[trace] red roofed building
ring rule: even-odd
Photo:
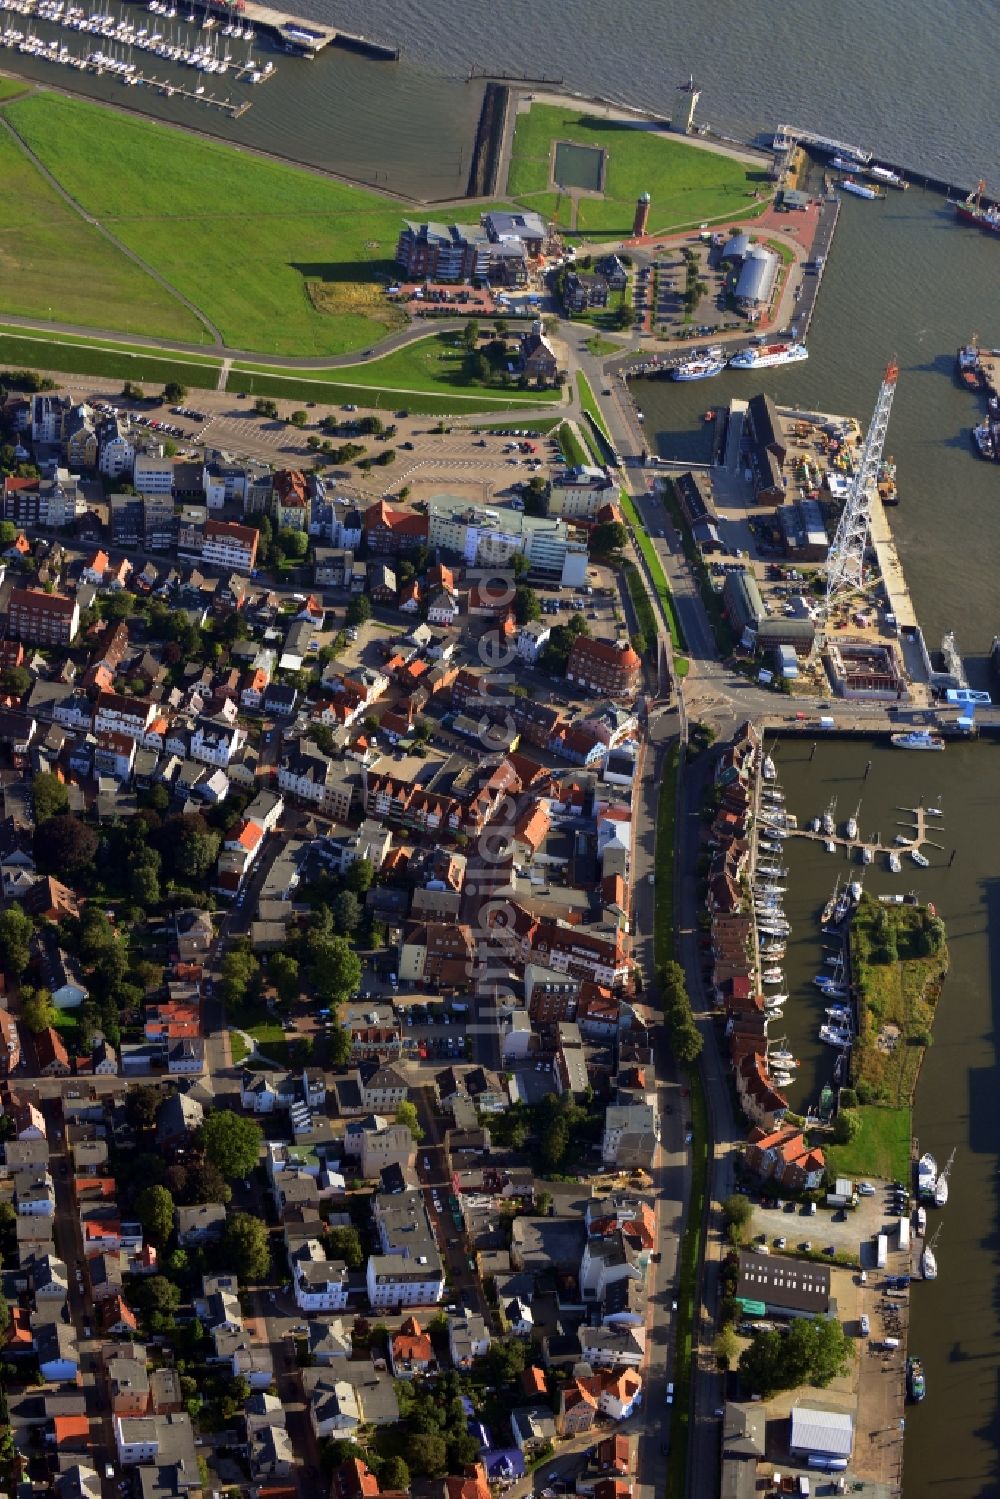
[[[477,1463],[465,1465],[462,1476],[452,1475],[447,1476],[444,1481],[446,1499],[491,1499],[491,1492],[484,1465],[478,1461]]]
[[[52,1419],[53,1439],[56,1449],[81,1451],[90,1449],[90,1418],[85,1415],[77,1416],[73,1415],[63,1416],[57,1415]]]
[[[29,1310],[16,1305],[10,1308],[10,1318],[3,1344],[4,1352],[9,1355],[30,1354],[33,1350],[33,1340],[30,1320],[31,1314]]]
[[[596,1446],[596,1465],[603,1471],[623,1476],[629,1473],[631,1469],[630,1442],[628,1436],[617,1434],[605,1438]]]
[[[826,1162],[823,1150],[807,1146],[801,1130],[790,1126],[771,1131],[757,1127],[750,1134],[745,1159],[748,1168],[761,1179],[775,1181],[789,1190],[814,1190],[821,1185]]]
[[[597,1381],[592,1377],[582,1377],[578,1376],[560,1388],[559,1406],[556,1416],[556,1428],[559,1435],[564,1438],[589,1430],[593,1427],[598,1411],[598,1404],[596,1388]]]
[[[205,522],[202,539],[201,559],[206,564],[241,573],[251,573],[255,565],[258,542],[258,533],[256,529],[228,522],[209,519]]]
[[[366,510],[363,519],[364,535],[370,554],[393,554],[416,550],[428,542],[428,517],[422,512],[393,509],[383,501],[378,501]]]
[[[641,673],[641,659],[627,642],[612,643],[580,635],[574,640],[567,666],[566,678],[592,691],[613,697],[634,697],[639,684]]]
[[[743,1056],[735,1072],[737,1091],[743,1111],[749,1118],[769,1132],[777,1129],[788,1110],[788,1100],[771,1084],[767,1072],[763,1046],[760,1050]]]
[[[334,1470],[331,1480],[329,1499],[373,1499],[380,1494],[379,1481],[362,1459],[352,1459],[343,1463]]]
[[[39,1074],[45,1076],[67,1076],[71,1072],[68,1052],[58,1032],[50,1027],[36,1035],[34,1042]]]
[[[277,522],[280,527],[297,530],[306,530],[308,525],[309,507],[308,481],[302,471],[280,470],[273,475],[272,490]]]
[[[72,642],[79,630],[79,608],[76,600],[57,593],[47,593],[42,589],[14,587],[11,591],[8,604],[7,629],[12,638],[29,643],[44,645],[65,645]]]
[[[426,1374],[435,1361],[430,1337],[424,1333],[416,1317],[408,1317],[401,1325],[399,1330],[390,1340],[390,1360],[394,1377],[409,1379]]]
[[[548,1393],[548,1385],[545,1371],[537,1365],[533,1364],[521,1372],[521,1387],[526,1396],[532,1399],[543,1397]]]

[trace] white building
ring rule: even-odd
[[[537,661],[539,653],[551,637],[551,623],[539,619],[529,622],[520,628],[516,641],[517,652],[520,658],[533,665]]]
[[[167,495],[172,493],[173,479],[173,460],[152,454],[140,453],[134,457],[133,482],[134,487],[139,494]]]

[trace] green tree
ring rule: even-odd
[[[259,975],[259,964],[247,945],[233,946],[223,957],[221,968],[221,992],[224,1003],[229,1006],[237,1008],[245,1002],[249,987]]]
[[[272,955],[268,961],[268,977],[274,985],[280,998],[287,1004],[291,1003],[300,993],[299,965],[296,959],[285,953],[279,952]]]
[[[408,1127],[415,1141],[419,1144],[424,1138],[424,1131],[419,1122],[416,1106],[408,1100],[403,1100],[397,1107],[395,1115],[395,1122]]]
[[[557,1172],[562,1164],[570,1143],[569,1128],[564,1118],[557,1116],[543,1136],[540,1148],[540,1158],[543,1169],[549,1172]]]
[[[345,614],[345,621],[348,627],[357,627],[368,621],[372,616],[372,605],[367,596],[361,594],[352,598],[347,607]]]
[[[138,1132],[150,1130],[154,1127],[160,1100],[159,1090],[149,1084],[135,1084],[127,1089],[125,1096],[125,1111],[130,1126]]]
[[[22,697],[29,689],[32,683],[32,676],[24,666],[13,666],[6,669],[0,678],[0,685],[5,693],[18,698]]]
[[[302,409],[297,409],[292,412],[288,419],[289,423],[300,429],[304,428],[308,422],[308,414],[306,410]]]
[[[590,541],[590,549],[592,553],[605,554],[622,550],[627,542],[627,534],[625,526],[619,522],[609,521],[596,526],[591,534]]]
[[[339,1023],[334,1025],[328,1036],[327,1045],[329,1063],[334,1067],[343,1067],[348,1065],[351,1059],[352,1045],[349,1033]]]
[[[162,398],[164,403],[172,405],[180,405],[186,400],[188,393],[187,387],[176,381],[170,381],[165,384]]]
[[[323,1237],[324,1247],[329,1258],[344,1261],[351,1270],[360,1270],[366,1261],[360,1236],[357,1229],[352,1225],[337,1225],[328,1229]]]
[[[147,913],[159,904],[161,897],[160,883],[156,869],[148,864],[139,864],[129,871],[128,885],[130,898]]]
[[[184,1202],[188,1205],[195,1205],[208,1202],[218,1202],[227,1203],[231,1200],[232,1192],[218,1167],[210,1162],[204,1161],[191,1167],[186,1173],[184,1192]]]
[[[848,1144],[857,1136],[861,1123],[860,1115],[854,1110],[843,1108],[838,1113],[833,1124],[833,1139],[838,1144]]]
[[[346,939],[340,936],[324,937],[314,944],[310,954],[313,983],[322,1002],[328,1006],[339,1003],[357,991],[361,980],[361,961]]]
[[[725,1198],[722,1204],[722,1210],[726,1223],[744,1228],[748,1227],[753,1217],[753,1208],[748,1197],[737,1192]]]
[[[181,1302],[181,1290],[172,1282],[161,1275],[137,1278],[129,1291],[133,1306],[142,1313],[151,1331],[158,1334],[169,1330],[174,1326],[174,1315]]]
[[[362,913],[362,907],[356,894],[350,888],[339,892],[329,904],[334,928],[339,935],[344,936],[354,932],[360,924]]]
[[[541,617],[541,606],[537,595],[533,589],[524,584],[516,586],[514,602],[516,620],[519,624],[524,625]]]
[[[21,1016],[24,1023],[32,1033],[36,1035],[53,1026],[58,1016],[58,1011],[52,1002],[50,992],[45,989],[21,989]]]
[[[207,1159],[228,1179],[248,1176],[258,1164],[263,1138],[261,1128],[251,1119],[226,1109],[216,1109],[207,1115],[202,1126]]]
[[[410,1469],[402,1457],[393,1455],[386,1458],[379,1472],[379,1486],[382,1491],[408,1492],[411,1485]]]
[[[306,532],[294,528],[284,527],[279,530],[277,540],[278,548],[286,559],[292,561],[301,561],[306,557],[308,550],[308,536]]]
[[[16,539],[17,535],[17,529],[13,522],[8,520],[0,521],[0,549],[5,549],[10,547]]]
[[[92,863],[98,847],[98,836],[95,830],[71,813],[53,815],[35,828],[34,851],[37,864],[41,872],[54,875],[61,879],[78,874]]]
[[[266,1226],[259,1218],[244,1212],[235,1212],[228,1217],[221,1245],[224,1263],[231,1266],[241,1280],[247,1283],[260,1282],[268,1276],[271,1266],[270,1242]]]
[[[480,330],[478,321],[474,319],[470,319],[466,324],[463,333],[463,340],[467,349],[474,349],[478,343]]]
[[[10,905],[0,913],[0,961],[5,972],[15,979],[21,979],[28,966],[30,955],[30,944],[34,931],[34,924],[30,916],[18,905]]]
[[[363,858],[354,861],[349,867],[346,873],[345,882],[348,889],[357,895],[364,895],[371,887],[374,877],[374,869],[370,860]]]
[[[160,1250],[164,1247],[173,1231],[174,1221],[174,1201],[169,1191],[164,1186],[152,1185],[143,1189],[135,1199],[134,1209],[137,1219],[142,1225],[146,1235]]]
[[[740,1343],[732,1324],[727,1322],[720,1330],[713,1343],[713,1350],[720,1367],[727,1369],[734,1366],[739,1356],[740,1348]]]
[[[447,1472],[447,1443],[443,1436],[434,1432],[414,1432],[409,1435],[407,1442],[407,1458],[411,1471],[423,1476],[434,1478],[441,1478]]]
[[[788,1389],[807,1383],[823,1387],[847,1371],[853,1356],[853,1345],[841,1323],[832,1318],[811,1320],[796,1318],[786,1332],[756,1332],[739,1357],[738,1368],[750,1391],[766,1396],[783,1389]]]

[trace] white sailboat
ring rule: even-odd
[[[821,823],[821,829],[825,836],[829,838],[835,833],[835,821],[836,797],[833,797],[828,807],[822,816]]]
[[[861,802],[859,801],[858,805],[854,814],[847,819],[845,826],[845,833],[848,840],[853,841],[857,839],[859,828],[858,818],[860,813]]]
[[[941,1231],[940,1225],[931,1240],[926,1243],[921,1254],[920,1265],[922,1277],[926,1280],[935,1280],[938,1275],[938,1266],[936,1256],[936,1247]]]
[[[945,1206],[948,1200],[949,1192],[948,1180],[955,1158],[955,1153],[953,1149],[945,1166],[938,1176],[934,1188],[933,1202],[938,1208]]]

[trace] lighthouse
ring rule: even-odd
[[[694,133],[694,118],[696,107],[700,97],[700,91],[694,84],[693,75],[689,75],[688,81],[677,86],[677,92],[679,96],[676,118],[671,121],[672,128],[680,133],[689,134]]]
[[[651,204],[651,198],[649,192],[643,192],[638,199],[636,205],[633,224],[633,238],[641,238],[646,235]]]

